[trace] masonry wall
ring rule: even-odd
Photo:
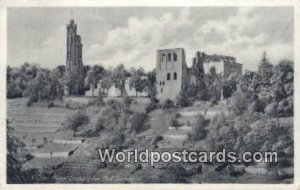
[[[224,62],[222,61],[213,61],[211,62],[204,62],[203,66],[204,70],[204,73],[210,73],[210,69],[213,67],[215,67],[216,71],[216,73],[223,73],[224,71]]]
[[[187,68],[185,60],[185,54],[184,49],[180,48],[172,49],[157,50],[157,60],[156,71],[157,93],[157,98],[162,101],[168,99],[175,100],[182,90],[186,89],[187,79]]]

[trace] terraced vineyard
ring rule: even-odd
[[[30,107],[26,107],[26,99],[13,99],[11,100],[7,100],[7,120],[11,121],[11,125],[14,129],[14,134],[19,137],[23,140],[27,146],[33,146],[33,144],[38,145],[42,143],[47,139],[47,141],[51,140],[54,138],[65,138],[69,135],[65,131],[64,126],[64,122],[66,117],[75,111],[63,108],[52,107],[54,108],[40,107],[36,106]]]

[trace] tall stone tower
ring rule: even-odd
[[[69,24],[68,24],[66,28],[67,30],[67,44],[66,51],[67,49],[66,56],[66,78],[65,95],[79,95],[83,94],[84,74],[84,68],[82,60],[82,46],[81,39],[80,35],[77,34],[77,25],[75,24],[73,19],[71,19]]]
[[[187,67],[185,59],[185,54],[184,49],[180,48],[170,49],[158,50],[157,53],[156,77],[157,85],[157,98],[160,100],[164,100],[168,99],[175,100],[180,93],[182,91],[186,89],[188,79],[187,76]]]

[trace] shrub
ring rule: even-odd
[[[149,102],[151,103],[148,103],[145,109],[146,113],[149,113],[158,108],[158,104],[153,102]]]
[[[203,115],[199,115],[196,122],[192,124],[193,129],[192,133],[189,133],[188,136],[190,140],[195,141],[201,140],[205,138],[206,138],[207,134],[207,130],[205,129],[208,124],[208,123],[207,119],[206,121]]]
[[[163,140],[163,136],[159,135],[157,135],[153,137],[151,143],[153,146],[157,146],[157,143],[162,140]]]
[[[76,134],[77,129],[83,125],[88,124],[89,120],[89,117],[84,113],[79,111],[79,112],[76,113],[67,118],[67,126],[71,129],[72,129],[74,133],[74,138]]]
[[[109,141],[107,146],[111,148],[116,148],[116,150],[122,150],[124,148],[124,144],[126,139],[126,137],[124,133],[119,131],[114,131],[114,133],[112,133],[112,136],[110,141]]]
[[[31,106],[33,102],[31,98],[29,98],[26,102],[26,106],[29,107]]]
[[[190,106],[191,105],[191,101],[188,96],[187,93],[183,92],[181,92],[177,97],[176,99],[177,105],[181,106],[179,107],[183,107]]]
[[[276,117],[277,115],[277,110],[278,104],[275,102],[270,103],[269,106],[268,104],[264,110],[267,115]]]
[[[139,133],[149,128],[149,125],[147,125],[148,117],[148,115],[144,113],[134,113],[132,117],[131,118],[131,130],[135,132],[135,133]]]
[[[187,175],[187,170],[179,164],[172,164],[168,166],[167,171],[169,171],[173,173],[176,177],[186,177]]]
[[[179,122],[175,119],[171,119],[170,122],[170,124],[171,126],[176,128],[180,126]]]
[[[99,96],[94,99],[89,100],[88,105],[91,106],[93,105],[98,106],[103,106],[105,104],[102,97],[100,96]]]
[[[103,130],[105,127],[105,122],[103,117],[99,117],[95,125],[95,127],[98,132]]]
[[[48,103],[47,107],[49,108],[54,107],[54,103],[52,101]]]
[[[123,98],[123,102],[126,106],[130,106],[132,104],[133,100],[131,97],[127,96],[126,96],[124,97]]]
[[[174,102],[172,100],[168,99],[164,101],[162,105],[162,109],[167,109],[175,107]]]
[[[281,168],[288,167],[292,167],[293,166],[293,162],[291,160],[287,159],[282,159],[278,161],[279,167],[283,167]]]
[[[22,91],[18,86],[18,85],[15,84],[11,82],[12,83],[8,83],[7,86],[7,98],[15,98],[22,97],[23,92]]]
[[[65,104],[65,108],[70,109],[71,107],[69,102],[66,102]]]
[[[190,121],[189,119],[186,123],[187,126],[190,126]]]
[[[43,141],[45,145],[48,141],[47,137],[44,137],[43,140]]]
[[[241,91],[238,91],[233,94],[233,95],[230,99],[230,104],[231,108],[236,115],[240,115],[245,112],[244,111],[248,109],[249,101],[247,98],[247,97],[246,93],[245,93]]]

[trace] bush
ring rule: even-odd
[[[246,93],[245,93],[241,91],[238,91],[233,94],[233,95],[230,99],[230,104],[231,108],[236,115],[240,115],[244,113],[244,111],[248,109],[249,103],[249,99],[247,99],[247,97]]]
[[[188,96],[187,93],[182,92],[177,96],[176,101],[178,106],[179,105],[181,107],[186,107],[191,105],[191,101]]]
[[[277,115],[277,110],[278,104],[275,102],[270,103],[269,106],[268,104],[264,110],[265,113],[270,116],[276,117]]]
[[[102,97],[100,96],[99,96],[94,99],[89,100],[88,103],[89,106],[94,106],[92,105],[97,106],[103,106],[105,104]]]
[[[47,107],[49,108],[54,107],[54,103],[52,101],[48,103]]]
[[[155,135],[157,136],[154,136],[154,139],[153,137],[151,143],[153,146],[157,146],[158,142],[162,140],[163,140],[163,136],[159,135]]]
[[[149,113],[158,108],[158,104],[153,102],[149,102],[151,103],[148,103],[145,109],[146,113]]]
[[[148,120],[148,115],[144,113],[134,113],[131,119],[131,130],[135,132],[135,133],[139,133],[149,128],[149,125],[147,124]]]
[[[171,119],[170,122],[170,124],[171,126],[176,128],[180,126],[179,122],[175,119]]]
[[[122,150],[124,148],[124,144],[126,139],[126,137],[124,133],[119,131],[115,131],[112,135],[111,139],[108,144],[107,146],[111,148],[116,148],[117,151]]]
[[[74,133],[74,137],[75,137],[77,129],[83,125],[88,124],[89,122],[89,117],[84,113],[79,111],[79,112],[76,113],[67,118],[67,126],[71,129],[72,129]]]
[[[26,102],[26,106],[29,107],[31,106],[33,102],[31,98],[29,98]]]
[[[164,101],[162,105],[162,109],[169,109],[175,107],[174,102],[172,100],[168,99]]]
[[[80,109],[87,108],[88,104],[86,103],[73,101],[71,100],[66,100],[65,104],[64,102],[64,107],[68,109]]]
[[[207,119],[206,121],[203,115],[199,115],[196,122],[192,124],[193,129],[192,133],[189,133],[188,136],[190,140],[195,141],[204,140],[202,139],[206,138],[207,134],[207,130],[205,129],[208,124],[208,123]]]
[[[17,98],[22,97],[23,92],[22,91],[16,84],[12,83],[8,83],[7,86],[7,98]]]
[[[132,104],[133,100],[131,97],[127,96],[126,96],[124,97],[123,98],[123,102],[126,106],[130,106]]]
[[[291,160],[287,159],[282,159],[278,161],[279,167],[283,168],[286,167],[292,167],[293,166],[293,162]]]
[[[99,117],[95,125],[95,127],[98,132],[103,130],[105,127],[105,122],[103,117]]]

